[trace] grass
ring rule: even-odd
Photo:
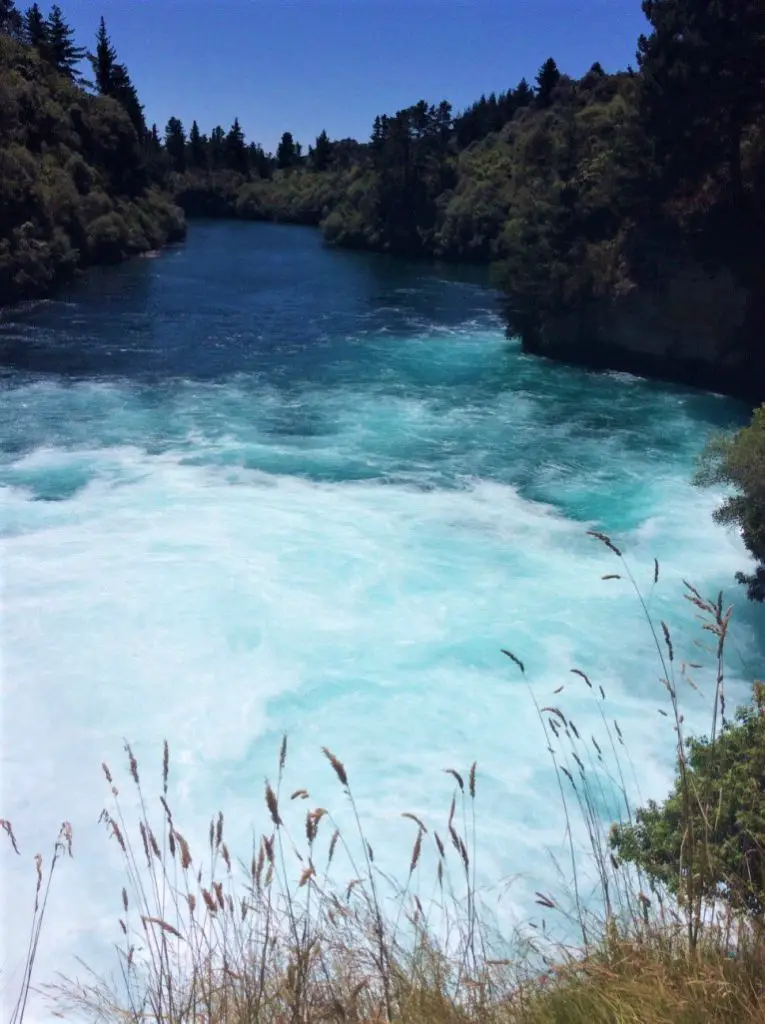
[[[682,702],[683,687],[697,687],[684,663],[677,667],[674,642],[667,624],[656,623],[621,551],[606,535],[592,533],[621,563],[604,581],[626,578],[633,586],[655,644],[667,701],[662,713],[672,719],[682,797],[683,842],[674,897],[616,856],[602,817],[606,785],[620,795],[619,819],[634,820],[626,778],[636,776],[618,722],[607,717],[604,690],[578,667],[571,670],[596,703],[602,726],[600,738],[584,736],[560,702],[541,705],[531,690],[557,781],[557,793],[565,819],[570,866],[561,870],[561,892],[535,894],[547,917],[577,929],[576,944],[556,941],[548,930],[498,938],[484,922],[476,882],[476,822],[481,780],[475,762],[465,771],[446,769],[455,786],[442,826],[435,828],[405,810],[414,834],[398,880],[380,870],[358,811],[348,770],[336,753],[324,748],[323,757],[351,811],[352,830],[342,832],[329,809],[313,806],[307,789],[286,792],[287,736],[281,744],[273,778],[264,784],[263,809],[267,825],[243,859],[229,850],[223,813],[211,818],[205,849],[192,849],[169,803],[170,749],[165,742],[159,799],[147,795],[135,755],[126,744],[127,774],[137,796],[138,820],[128,820],[112,768],[102,765],[111,800],[101,819],[124,864],[116,982],[96,977],[33,989],[32,976],[50,888],[62,857],[72,855],[72,830],[65,822],[46,873],[38,856],[35,900],[24,974],[11,1024],[22,1024],[32,992],[44,994],[58,1014],[100,1021],[226,1024],[317,1024],[321,1022],[400,1022],[404,1024],[738,1024],[765,1024],[765,951],[760,920],[709,898],[708,853],[714,794],[697,786],[687,769]],[[725,647],[731,612],[686,584],[685,598],[693,605],[711,638],[714,673],[710,733],[712,744],[725,720]],[[524,679],[526,669],[516,652],[504,652]],[[575,837],[584,833],[590,853],[584,858]],[[18,854],[11,824],[0,823]],[[435,866],[432,876],[424,868],[424,852]],[[659,583],[660,567],[655,562],[652,587]]]

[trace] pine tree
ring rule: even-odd
[[[75,67],[86,57],[86,50],[76,45],[74,41],[74,32],[64,20],[62,10],[58,5],[54,5],[51,9],[48,25],[48,39],[47,48],[50,61],[58,71],[73,80],[77,78]]]
[[[94,71],[96,87],[101,94],[111,96],[121,103],[131,120],[141,141],[146,138],[146,127],[142,106],[138,98],[137,92],[131,80],[125,65],[118,62],[116,51],[108,35],[103,17],[101,17],[96,39],[96,52],[88,56]]]
[[[226,136],[225,147],[226,163],[229,168],[243,174],[247,174],[248,162],[244,134],[237,117]]]
[[[0,0],[0,33],[20,41],[23,37],[24,20],[13,0]]]
[[[225,140],[226,134],[224,130],[221,126],[216,126],[212,131],[210,135],[209,146],[209,160],[211,168],[215,170],[221,169],[225,167]]]
[[[697,0],[643,0],[642,7],[653,31],[639,40],[638,57],[641,73],[641,108],[644,125],[654,144],[666,184],[671,188],[678,180],[698,181],[715,163],[726,163],[733,201],[740,201],[743,195],[741,149],[744,132],[765,110],[765,4],[760,0],[716,0],[702,3]]]
[[[453,132],[453,117],[452,106],[448,101],[444,100],[438,105],[436,116],[436,127],[441,148],[445,149],[448,145]]]
[[[49,25],[36,2],[26,10],[24,16],[24,36],[27,43],[37,49],[40,54],[47,59],[48,53]]]
[[[95,54],[90,54],[89,58],[95,75],[95,86],[102,95],[111,95],[114,85],[114,73],[117,66],[117,57],[116,50],[112,44],[107,33],[104,17],[101,17],[96,39],[97,43]]]
[[[556,63],[553,58],[549,58],[542,66],[539,71],[536,78],[537,86],[537,101],[540,106],[545,107],[550,105],[553,90],[560,80],[561,75]]]
[[[162,144],[160,139],[157,124],[153,123],[147,139],[147,146],[150,152],[154,154],[159,154],[162,148]]]
[[[143,141],[147,134],[143,108],[139,100],[137,92],[124,65],[119,63],[114,70],[114,91],[112,95],[122,104],[134,126],[139,139]]]
[[[188,142],[188,164],[193,168],[200,169],[206,167],[207,161],[206,147],[204,138],[201,134],[196,120],[194,120],[189,133]]]
[[[264,150],[261,144],[251,143],[248,147],[248,161],[250,169],[256,173],[262,179],[268,180],[271,179],[273,170],[272,159]]]
[[[284,132],[277,148],[277,166],[281,169],[286,169],[295,165],[297,154],[294,139],[290,132]]]
[[[513,93],[515,104],[519,108],[526,106],[531,102],[534,96],[533,90],[525,78],[522,78]]]
[[[171,169],[182,174],[186,168],[186,138],[182,123],[178,118],[170,117],[165,130],[165,147],[170,163]]]
[[[316,138],[315,144],[310,154],[310,163],[313,169],[319,172],[325,171],[329,166],[332,155],[333,146],[325,129]]]

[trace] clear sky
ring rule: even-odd
[[[227,129],[237,115],[249,139],[273,151],[282,132],[289,129],[306,147],[324,127],[331,137],[368,137],[375,114],[392,113],[423,98],[432,103],[448,98],[458,110],[478,98],[482,92],[501,91],[527,77],[531,82],[544,59],[553,55],[563,72],[579,77],[597,59],[609,72],[635,63],[636,39],[645,26],[639,0],[59,0],[80,44],[91,46],[102,13],[120,59],[126,63],[144,105],[148,123],[156,122],[161,130],[170,116],[178,116],[187,128],[195,117],[204,132],[220,122]]]

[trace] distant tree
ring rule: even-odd
[[[145,140],[147,134],[143,110],[136,91],[125,65],[118,61],[116,51],[108,35],[103,17],[102,16],[96,38],[96,51],[88,56],[94,71],[96,87],[101,94],[111,96],[121,103],[131,120],[141,141]]]
[[[514,100],[518,108],[528,105],[534,98],[534,93],[532,88],[528,83],[523,77],[514,91]]]
[[[553,58],[549,58],[542,66],[539,71],[536,78],[537,86],[537,101],[540,106],[545,107],[549,106],[553,92],[560,79],[561,75],[557,65]]]
[[[13,0],[0,0],[0,34],[4,34],[18,40],[23,38],[24,19]]]
[[[250,143],[247,149],[248,163],[251,170],[259,177],[266,180],[272,178],[273,166],[273,158],[266,153],[261,145],[256,143]]]
[[[225,153],[227,166],[231,169],[243,174],[248,172],[248,162],[245,136],[238,119],[236,117],[225,139]]]
[[[316,139],[315,144],[310,153],[310,163],[313,169],[319,172],[324,171],[328,168],[332,155],[333,145],[328,136],[326,130],[323,130]]]
[[[77,46],[74,41],[74,32],[64,20],[62,10],[58,5],[54,5],[51,10],[48,22],[48,31],[47,50],[50,61],[58,71],[73,80],[78,77],[75,70],[77,66],[85,57],[87,52],[85,48]]]
[[[297,152],[294,138],[290,132],[284,132],[277,148],[277,166],[281,169],[285,169],[293,166],[296,162]]]
[[[373,128],[370,139],[373,159],[375,163],[379,163],[383,151],[387,133],[387,117],[378,115],[374,118]]]
[[[442,100],[437,109],[434,121],[434,126],[441,148],[446,148],[451,138],[453,131],[453,113],[452,106],[448,101]]]
[[[118,64],[115,70],[114,79],[114,97],[123,105],[135,128],[140,140],[144,140],[147,134],[143,108],[139,100],[138,95],[124,64]]]
[[[700,180],[717,161],[727,166],[733,200],[740,200],[743,194],[742,145],[745,129],[765,113],[765,4],[760,0],[717,0],[703,3],[698,0],[643,0],[642,8],[652,28],[651,34],[639,37],[638,58],[641,73],[641,109],[645,127],[656,148],[656,153],[670,190],[678,180]]]
[[[105,21],[102,16],[96,38],[96,49],[94,54],[88,54],[94,72],[96,89],[103,95],[113,95],[114,86],[115,70],[118,65],[116,50],[111,42],[106,29]]]
[[[205,140],[200,131],[196,120],[194,120],[189,133],[188,142],[188,163],[192,168],[199,169],[206,167],[207,163],[207,157]]]
[[[184,129],[180,120],[174,116],[168,120],[165,130],[165,146],[171,169],[176,172],[183,173],[186,168],[186,139]]]
[[[161,153],[162,145],[158,130],[156,123],[153,123],[149,132],[147,144],[150,151],[155,154]]]
[[[26,10],[24,16],[24,40],[47,59],[48,55],[49,29],[49,24],[42,13],[38,4],[34,3],[31,7]]]
[[[218,125],[211,132],[208,146],[209,156],[209,162],[212,169],[216,170],[223,169],[226,164],[225,142],[226,134],[223,128]]]

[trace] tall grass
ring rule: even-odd
[[[60,1013],[102,1021],[227,1024],[311,1024],[322,1021],[374,1021],[533,1024],[765,1022],[765,954],[758,922],[710,899],[710,824],[714,818],[713,793],[697,786],[688,770],[682,705],[683,687],[698,689],[685,662],[679,663],[669,626],[652,618],[650,605],[617,545],[603,533],[591,534],[617,558],[620,571],[604,575],[604,583],[624,579],[633,587],[656,651],[666,703],[660,712],[672,721],[681,792],[684,838],[675,897],[616,858],[602,807],[611,806],[614,819],[631,823],[634,770],[619,723],[608,715],[605,691],[578,665],[570,671],[595,703],[603,731],[584,736],[564,705],[560,686],[546,703],[528,685],[554,770],[564,819],[569,867],[561,870],[561,891],[535,893],[546,914],[545,929],[497,939],[482,916],[476,877],[476,824],[481,787],[478,766],[445,769],[454,786],[442,823],[435,826],[404,810],[413,830],[412,846],[402,853],[400,880],[384,872],[377,862],[356,804],[350,771],[335,752],[323,749],[324,760],[351,812],[352,829],[343,831],[328,808],[314,805],[307,788],[286,792],[287,736],[280,745],[273,780],[265,780],[262,804],[264,825],[245,857],[236,857],[228,845],[223,813],[211,817],[205,847],[193,849],[170,805],[171,751],[165,742],[158,792],[150,795],[130,745],[125,747],[128,784],[138,797],[136,819],[125,813],[116,774],[102,765],[110,801],[100,817],[124,864],[116,981],[94,975],[41,989]],[[731,612],[685,583],[685,594],[712,640],[714,686],[709,696],[711,744],[725,721],[725,650]],[[11,1024],[23,1024],[51,881],[62,854],[71,852],[71,828],[64,824],[46,875],[38,857],[35,902],[22,985]],[[516,652],[503,651],[524,680],[526,667]],[[434,872],[425,871],[423,853],[430,848]],[[11,823],[0,822],[17,852]],[[650,588],[659,585],[660,567],[656,561]],[[619,806],[609,805],[609,793],[618,793]]]

